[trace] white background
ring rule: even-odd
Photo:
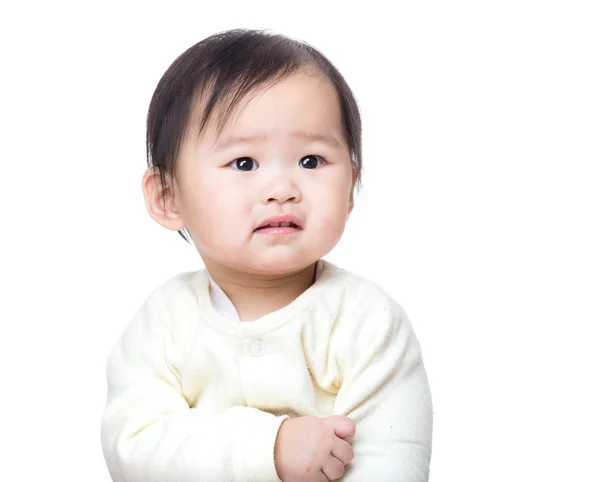
[[[105,395],[104,369],[107,352],[150,291],[173,274],[202,267],[199,258],[179,236],[156,225],[145,212],[140,185],[145,166],[144,125],[149,99],[163,71],[183,50],[210,34],[233,27],[268,28],[313,43],[338,66],[356,93],[364,116],[365,184],[343,240],[327,259],[377,281],[405,307],[421,341],[434,399],[435,421],[431,481],[600,481],[599,325],[600,319],[600,17],[596,2],[559,1],[448,2],[350,3],[302,2],[17,2],[0,10],[1,88],[1,136],[0,365],[1,375],[0,480],[109,481],[101,452],[99,430]]]

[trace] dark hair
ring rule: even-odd
[[[156,167],[159,171],[165,202],[167,182],[175,176],[178,155],[196,100],[200,94],[204,99],[200,122],[200,131],[204,128],[215,107],[222,107],[218,121],[218,129],[221,130],[231,112],[247,94],[258,88],[273,84],[292,74],[307,68],[316,68],[330,80],[338,93],[345,137],[357,175],[357,187],[360,187],[362,166],[361,118],[356,100],[350,88],[338,70],[321,52],[304,42],[261,30],[236,29],[215,34],[192,46],[177,58],[162,76],[151,99],[147,117],[146,149],[148,167]],[[189,241],[189,234],[180,230],[180,235]]]

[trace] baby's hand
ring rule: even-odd
[[[354,452],[349,442],[353,440],[355,433],[355,422],[345,416],[334,416],[323,418],[309,416],[286,420],[282,423],[277,437],[275,449],[275,462],[278,475],[282,482],[326,482],[339,479],[344,473],[345,467],[354,457]]]

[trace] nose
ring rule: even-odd
[[[288,202],[295,203],[300,201],[301,197],[300,191],[295,183],[289,177],[280,177],[271,181],[264,191],[262,200],[264,204],[274,202],[280,204]]]

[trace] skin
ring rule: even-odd
[[[317,72],[306,70],[287,77],[273,85],[253,93],[241,102],[219,136],[213,116],[199,135],[197,122],[192,120],[183,141],[174,178],[166,190],[167,204],[163,203],[163,193],[157,170],[149,168],[144,175],[142,185],[148,212],[153,219],[166,228],[175,231],[186,227],[211,276],[229,297],[243,320],[254,320],[289,304],[312,284],[315,263],[334,248],[342,236],[347,219],[354,206],[353,195],[356,177],[344,135],[339,100],[334,87],[326,77]],[[292,235],[272,236],[255,232],[265,219],[282,214],[292,214],[302,221],[303,229]],[[235,160],[247,157],[253,171],[239,170]],[[314,169],[302,168],[298,162],[310,155]],[[314,134],[329,138],[329,142],[306,135]],[[190,118],[199,119],[198,110]]]

